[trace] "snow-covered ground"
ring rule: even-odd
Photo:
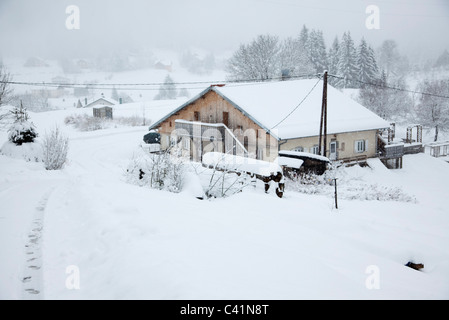
[[[70,140],[69,161],[62,171],[46,171],[42,164],[0,155],[0,299],[327,299],[449,299],[449,218],[446,199],[448,190],[449,164],[424,154],[405,156],[403,170],[388,170],[376,159],[367,168],[353,167],[347,169],[339,187],[345,190],[345,181],[359,181],[361,186],[397,187],[416,200],[412,202],[339,199],[339,210],[335,209],[332,195],[306,195],[286,189],[282,200],[273,193],[265,194],[262,188],[248,188],[243,192],[228,198],[201,201],[187,192],[177,194],[136,186],[126,182],[125,172],[148,127],[120,127],[83,133],[63,124],[65,116],[82,111],[64,110],[30,114],[41,137],[57,123]],[[410,261],[424,264],[424,269],[416,271],[403,265]],[[0,146],[6,141],[6,132],[0,131]],[[129,115],[139,112],[140,106],[136,105]]]

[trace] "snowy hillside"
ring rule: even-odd
[[[3,62],[10,73],[13,81],[31,83],[46,83],[50,86],[22,85],[15,85],[14,93],[18,95],[32,92],[36,97],[38,90],[56,90],[58,84],[64,83],[75,84],[79,87],[83,87],[83,84],[93,84],[87,96],[89,102],[103,95],[107,98],[111,98],[113,88],[116,88],[119,94],[126,94],[135,102],[139,102],[153,100],[159,89],[158,85],[144,86],[146,85],[120,86],[114,84],[161,84],[168,73],[176,83],[192,83],[204,81],[205,78],[219,81],[225,79],[225,72],[221,69],[226,56],[217,56],[215,60],[215,67],[205,73],[195,72],[183,65],[180,54],[173,51],[160,49],[150,54],[152,63],[144,68],[138,68],[120,71],[109,71],[99,70],[94,61],[89,62],[92,66],[88,68],[77,69],[76,72],[66,73],[59,60],[43,60],[45,66],[32,67],[26,66],[27,59],[15,58],[4,58]],[[84,95],[74,97],[73,85],[66,89],[66,94],[58,98],[49,98],[50,109],[62,109],[74,106],[79,99],[84,100]],[[178,89],[186,89],[189,96],[195,96],[205,85],[186,84],[178,87]],[[160,60],[163,65],[171,65],[170,71],[155,66]],[[206,54],[198,49],[192,49],[195,55],[201,57]],[[85,60],[75,60],[71,63]]]
[[[147,130],[147,126],[133,127],[121,126],[90,132],[82,132],[64,124],[65,117],[79,111],[69,109],[30,114],[41,137],[57,123],[70,140],[69,161],[62,171],[46,171],[41,163],[35,163],[0,155],[0,299],[312,299],[449,299],[449,220],[447,205],[449,166],[446,162],[422,154],[405,156],[403,170],[388,170],[377,160],[370,161],[370,168],[353,167],[345,169],[339,187],[342,191],[338,210],[334,208],[333,193],[305,194],[287,188],[282,200],[273,193],[267,194],[258,186],[228,198],[200,201],[187,192],[173,193],[133,185],[126,182],[125,171]],[[414,201],[357,200],[345,196],[345,191],[360,194],[368,193],[373,186],[381,190],[399,189]],[[424,264],[424,269],[417,271],[404,266],[409,261]],[[0,133],[0,146],[6,141],[6,131]],[[138,103],[134,109],[130,108],[127,114],[132,115],[140,110]]]

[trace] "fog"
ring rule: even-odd
[[[27,57],[35,55],[47,58],[96,56],[105,51],[163,48],[183,50],[189,47],[196,47],[216,53],[235,50],[240,43],[249,41],[258,35],[267,33],[284,37],[298,35],[304,24],[309,28],[322,30],[329,47],[335,35],[341,37],[344,31],[349,31],[357,44],[362,36],[374,46],[380,45],[383,40],[392,39],[397,41],[401,53],[414,57],[434,58],[445,49],[449,49],[449,38],[446,34],[449,30],[449,0],[369,0],[347,0],[343,1],[327,0],[312,1],[276,0],[228,0],[224,1],[182,0],[149,1],[139,0],[113,1],[99,0],[0,0],[0,56]],[[66,26],[67,15],[66,7],[75,4],[80,10],[80,29],[70,30]],[[376,5],[379,9],[380,29],[368,29],[365,24],[369,14],[365,12],[368,5]]]

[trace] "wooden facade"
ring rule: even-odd
[[[260,126],[250,119],[243,113],[237,109],[228,101],[213,91],[209,91],[198,99],[195,100],[167,118],[157,127],[161,136],[161,148],[166,150],[171,143],[170,138],[176,127],[176,120],[180,119],[197,123],[212,124],[221,124],[225,125],[245,148],[248,152],[248,156],[259,160],[272,161],[277,157],[277,152],[272,152],[272,150],[278,150],[278,143],[277,139],[268,133]],[[212,151],[213,146],[208,146],[211,142],[208,135],[202,138],[202,150]]]

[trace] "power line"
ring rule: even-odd
[[[163,82],[143,83],[69,83],[29,82],[11,81],[0,81],[0,83],[15,85],[31,86],[57,88],[59,87],[74,88],[86,88],[92,90],[109,90],[113,89],[135,91],[157,91],[161,88],[150,88],[156,86],[162,86],[167,84]],[[186,86],[193,85],[191,86],[209,84],[226,84],[233,87],[236,86],[247,86],[272,81],[280,81],[286,79],[283,77],[271,77],[264,79],[258,79],[254,78],[250,79],[230,80],[204,81],[178,82],[169,83],[172,85],[177,86],[183,85]],[[341,76],[329,74],[328,76],[338,79],[354,81],[366,85],[410,93],[425,95],[435,97],[449,99],[449,96],[417,91],[376,83],[363,81],[356,79],[348,79]],[[301,74],[303,75],[289,76],[289,80],[321,77],[321,74]],[[184,89],[189,90],[196,90],[203,89],[203,86],[199,87],[183,87],[179,88],[175,87],[166,87],[165,90],[180,90]]]
[[[278,123],[270,129],[274,129],[278,126],[294,113],[308,97],[310,95],[321,80],[320,78],[307,94],[295,108],[285,117]]]
[[[112,89],[118,87],[143,87],[160,86],[168,84],[168,83],[161,82],[145,83],[82,83],[40,82],[0,81],[0,83],[4,83],[12,85],[34,86],[43,87],[58,87],[81,88],[92,87],[89,89]],[[228,80],[204,81],[182,82],[175,82],[169,83],[171,85],[184,85],[215,84],[233,84],[256,83],[271,81],[279,81],[284,79],[284,77],[273,77],[269,78],[263,79],[254,78],[250,79]],[[302,74],[304,75],[290,76],[289,79],[311,78],[318,76],[315,74]],[[123,90],[150,90],[143,88],[123,88]],[[150,89],[154,91],[159,89]],[[198,88],[190,88],[194,90]],[[165,88],[169,90],[171,88]]]
[[[394,87],[387,85],[376,83],[368,82],[356,79],[350,79],[343,77],[335,75],[329,74],[328,76],[339,79],[346,80],[355,81],[365,85],[373,86],[385,89],[389,89],[399,91],[416,94],[418,94],[436,97],[449,99],[449,96],[435,94],[426,92],[422,92],[413,90],[406,89],[398,87]]]

